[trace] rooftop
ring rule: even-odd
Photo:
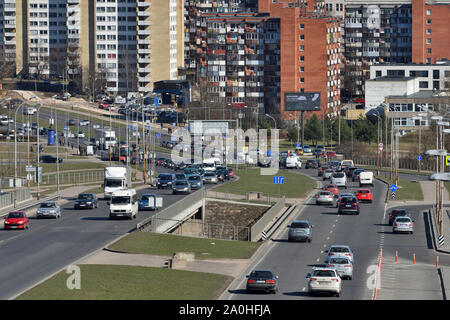
[[[419,77],[410,77],[412,76],[407,77],[403,77],[399,76],[399,77],[388,76],[384,76],[382,77],[378,77],[373,79],[367,80],[365,81],[400,81],[402,82],[412,80]]]

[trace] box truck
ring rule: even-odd
[[[104,199],[110,199],[113,192],[122,189],[131,188],[131,169],[126,167],[116,166],[118,167],[106,167],[104,170]]]

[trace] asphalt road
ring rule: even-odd
[[[140,211],[135,220],[109,220],[109,208],[104,200],[100,200],[98,209],[88,210],[73,210],[73,200],[62,206],[62,218],[55,220],[30,218],[30,226],[28,230],[0,230],[0,300],[10,299],[20,293],[69,265],[104,246],[133,229],[137,223],[153,215],[155,211]],[[182,199],[186,195],[172,195],[171,190],[167,189],[146,188],[138,191],[139,196],[144,193],[155,193],[163,197],[163,207],[166,207]],[[158,166],[158,172],[171,172],[163,168]]]
[[[411,235],[400,235],[392,233],[392,227],[387,226],[388,218],[385,214],[385,200],[387,185],[375,179],[372,190],[374,197],[373,203],[361,203],[361,215],[339,215],[336,206],[317,206],[314,199],[310,199],[296,219],[307,220],[314,225],[313,232],[313,239],[311,243],[292,243],[287,241],[287,229],[280,232],[278,237],[272,239],[271,246],[263,257],[252,265],[249,271],[256,269],[269,269],[279,276],[279,292],[275,294],[247,294],[245,289],[246,283],[246,277],[234,288],[230,288],[231,300],[267,300],[320,299],[371,300],[375,291],[368,284],[374,273],[369,267],[377,265],[379,253],[382,247],[385,256],[392,256],[397,250],[402,257],[412,259],[412,252],[420,252],[420,262],[430,261],[435,255],[431,247],[431,240],[421,207],[412,207],[409,212],[415,221],[415,233]],[[314,266],[325,264],[325,251],[333,244],[349,245],[354,253],[354,269],[353,280],[343,280],[341,297],[337,298],[325,295],[312,297],[307,295],[307,274],[311,272]],[[341,192],[355,192],[358,188],[358,184],[350,182],[350,187],[346,190],[341,188]],[[300,171],[316,177],[316,170],[309,169]],[[450,263],[447,258],[441,263]],[[420,299],[420,291],[416,295]]]

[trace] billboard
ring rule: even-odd
[[[320,111],[320,92],[285,92],[284,96],[285,100],[284,111]]]
[[[207,130],[212,129],[218,130],[224,135],[228,134],[228,131],[231,127],[231,123],[227,121],[223,121],[207,120],[204,121],[200,120],[195,120],[193,121],[189,121],[189,130],[192,135],[204,135],[204,134]]]

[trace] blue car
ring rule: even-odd
[[[139,211],[148,210],[156,210],[156,195],[154,194],[143,194],[139,200],[138,203],[138,209]]]
[[[164,174],[159,174],[157,181],[157,187],[158,189],[162,189],[166,188],[171,189],[173,181],[173,175],[168,173],[162,173]]]
[[[194,190],[201,189],[203,186],[203,180],[201,176],[197,174],[195,175],[193,175],[189,176],[188,181],[191,186],[191,189]]]

